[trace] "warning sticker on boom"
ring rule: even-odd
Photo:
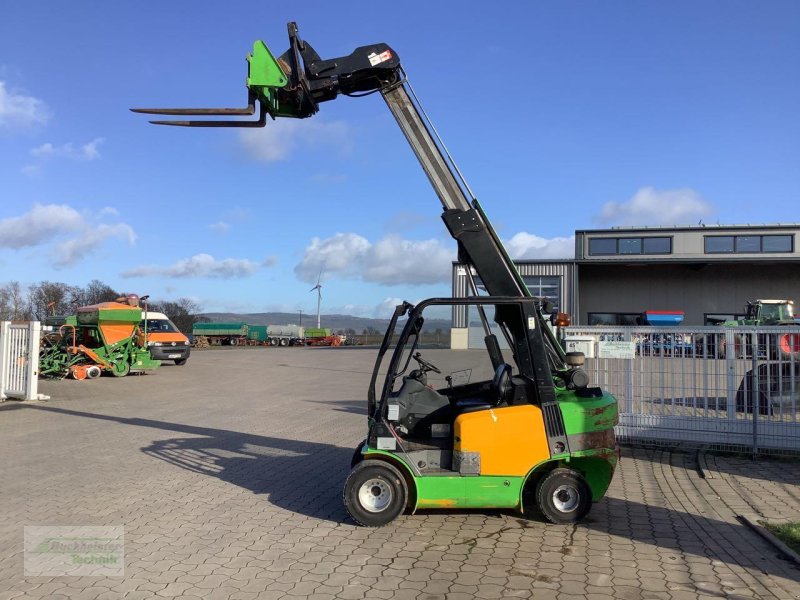
[[[383,62],[390,60],[392,56],[391,52],[387,50],[380,54],[372,53],[367,56],[369,60],[371,65],[374,66]]]

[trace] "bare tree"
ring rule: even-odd
[[[26,320],[30,318],[25,295],[19,282],[17,281],[11,281],[0,288],[0,320]]]
[[[43,281],[30,287],[28,295],[28,303],[30,316],[37,320],[44,321],[47,317],[57,315],[57,316],[74,314],[77,308],[75,301],[77,297],[77,288],[61,282]]]
[[[183,333],[191,333],[194,323],[200,320],[199,314],[202,308],[196,302],[188,298],[178,298],[177,300],[171,301],[159,301],[150,303],[148,308],[152,311],[164,313]]]
[[[80,301],[77,306],[86,306],[106,302],[111,302],[120,297],[119,293],[105,283],[95,279],[91,281],[83,288],[78,288],[80,291]]]

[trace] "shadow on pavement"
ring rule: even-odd
[[[338,523],[350,522],[341,501],[341,487],[347,475],[354,450],[321,443],[286,439],[148,419],[110,416],[61,408],[29,405],[25,408],[191,435],[154,441],[140,450],[146,454],[188,471],[213,477],[259,494],[267,494],[269,503],[306,516]],[[705,516],[613,497],[607,497],[594,506],[588,518],[577,527],[674,550],[677,562],[683,562],[682,554],[692,554],[727,563],[736,563],[748,569],[795,579],[800,576],[800,570],[793,569],[756,535],[740,524],[727,522]],[[521,528],[558,527],[544,524],[536,514],[530,519],[509,511],[456,511],[454,512],[504,515]]]

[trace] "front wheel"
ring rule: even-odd
[[[188,360],[188,358],[183,358],[185,359],[177,359],[174,361],[175,365],[180,366],[185,365]]]
[[[379,527],[387,524],[400,515],[405,508],[408,494],[405,481],[399,470],[387,462],[372,460],[364,460],[355,466],[346,480],[343,492],[343,498],[346,510],[357,524],[370,527]]]
[[[570,469],[559,468],[554,470],[539,483],[536,496],[539,509],[547,519],[553,523],[560,524],[576,523],[588,514],[591,507],[591,490],[582,475]]]

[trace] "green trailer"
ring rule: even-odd
[[[246,344],[248,338],[249,326],[243,322],[230,322],[226,323],[212,322],[196,323],[193,325],[192,334],[196,344],[200,338],[205,338],[209,345],[237,345]]]
[[[248,325],[248,332],[247,337],[249,341],[255,342],[261,344],[266,344],[268,339],[268,332],[267,334],[268,327],[265,325]]]

